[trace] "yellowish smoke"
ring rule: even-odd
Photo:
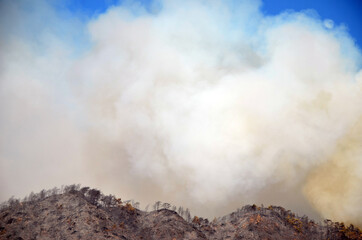
[[[304,188],[304,192],[309,200],[322,215],[324,218],[328,218],[337,221],[342,221],[348,223],[352,223],[362,227],[362,163],[362,115],[354,126],[350,129],[348,133],[339,140],[335,150],[328,160],[313,171],[308,178]]]

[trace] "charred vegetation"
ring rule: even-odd
[[[198,216],[192,216],[189,210],[159,201],[152,205],[153,211],[139,210],[140,203],[132,200],[124,201],[112,195],[104,195],[99,190],[86,187],[81,188],[80,185],[71,185],[49,190],[43,190],[38,193],[32,193],[22,200],[11,198],[0,206],[0,239],[112,239],[261,239],[327,239],[331,240],[344,239],[362,239],[362,234],[359,228],[352,225],[347,226],[343,223],[333,222],[327,219],[322,223],[317,223],[305,216],[301,217],[279,206],[265,206],[247,205],[223,217],[216,218],[212,221]]]

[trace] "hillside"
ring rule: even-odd
[[[123,202],[118,198],[111,195],[105,196],[99,190],[87,188],[80,189],[78,185],[66,186],[62,190],[56,189],[33,194],[21,201],[12,199],[2,205],[0,212],[0,239],[131,239],[216,239],[334,239],[362,239],[362,234],[359,229],[352,226],[347,227],[342,223],[335,223],[328,220],[323,224],[318,224],[305,217],[299,217],[281,207],[271,206],[267,208],[248,205],[226,216],[211,221],[196,216],[191,218],[190,212],[186,209],[173,207],[167,203],[156,202],[153,207],[154,211],[142,211],[136,208],[138,203]]]

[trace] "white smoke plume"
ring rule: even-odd
[[[160,200],[188,206],[197,214],[212,216],[227,212],[248,202],[283,205],[299,212],[332,219],[361,225],[362,167],[362,140],[359,133],[362,114],[362,86],[361,53],[343,26],[327,27],[315,12],[286,12],[274,17],[262,15],[260,1],[170,1],[154,2],[151,12],[134,2],[109,8],[105,13],[88,20],[55,7],[47,2],[39,2],[35,7],[23,2],[4,1],[1,5],[0,86],[0,187],[3,200],[13,194],[22,196],[30,190],[75,182],[98,187],[112,193],[135,198],[144,203]],[[334,188],[336,181],[340,187]]]

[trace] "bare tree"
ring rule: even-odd
[[[155,204],[153,205],[153,209],[156,210],[158,210],[161,204],[161,201],[159,201],[155,202]]]
[[[88,191],[88,196],[89,194],[88,198],[90,203],[94,205],[98,205],[98,202],[101,196],[101,194],[99,190],[95,189],[92,189]]]
[[[167,209],[169,209],[171,206],[171,204],[167,203],[163,203],[162,206],[162,208]]]
[[[190,212],[188,208],[186,208],[185,213],[185,218],[187,222],[191,222],[191,216]]]
[[[111,195],[107,195],[109,196],[102,196],[101,200],[102,200],[104,207],[109,208],[109,207],[113,207],[117,206],[117,203],[115,197]]]
[[[184,214],[184,211],[183,207],[180,206],[178,209],[178,213],[182,218]]]
[[[84,187],[80,189],[80,192],[84,195],[86,195],[88,192],[90,188],[88,187]]]
[[[28,200],[29,202],[33,202],[37,200],[38,198],[36,194],[33,193],[35,192],[31,192],[29,195]]]
[[[71,185],[65,185],[67,186],[62,185],[61,190],[62,193],[72,193],[72,194],[77,192],[77,190],[78,192],[80,188],[80,184],[73,184]]]
[[[6,208],[7,206],[8,208],[7,202],[4,202],[0,203],[0,210],[2,210]]]
[[[20,205],[20,203],[19,199],[14,198],[14,196],[13,196],[8,200],[7,205],[12,208],[16,207]]]
[[[59,188],[55,187],[49,191],[51,191],[50,195],[51,193],[51,195],[55,195],[59,194],[59,190],[60,192]]]
[[[42,190],[41,191],[39,194],[40,199],[44,199],[46,196],[46,192],[44,189]]]
[[[139,208],[140,204],[139,202],[133,202],[133,204],[132,204],[134,208]]]

